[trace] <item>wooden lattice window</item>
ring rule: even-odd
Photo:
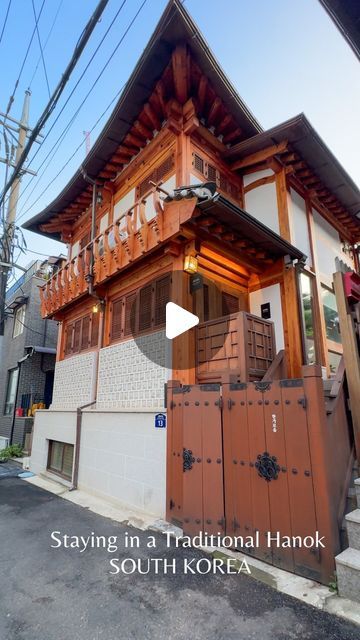
[[[195,153],[193,155],[193,165],[194,169],[200,173],[204,174],[204,161],[202,157]]]
[[[139,300],[139,331],[143,331],[147,329],[151,328],[152,322],[152,299],[153,287],[151,283],[140,289]]]
[[[114,340],[119,339],[122,335],[122,321],[123,299],[121,298],[112,303],[112,312],[111,335],[111,339]]]
[[[239,298],[235,296],[225,292],[222,292],[222,315],[224,316],[229,314],[236,313],[239,311]]]
[[[85,351],[91,347],[96,347],[98,343],[99,319],[99,313],[94,313],[92,314],[88,314],[69,323],[65,326],[64,351],[64,356],[67,356]]]
[[[112,303],[112,311],[110,337],[111,341],[117,340],[123,337],[135,336],[143,332],[163,326],[165,324],[166,308],[166,304],[170,300],[171,278],[171,274],[166,274],[138,289],[118,299]]]
[[[174,167],[174,155],[172,154],[165,159],[159,166],[152,170],[152,172],[146,176],[146,177],[139,185],[137,189],[137,199],[139,199],[151,190],[153,186],[150,182],[158,183],[164,180],[164,179]]]

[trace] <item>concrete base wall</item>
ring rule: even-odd
[[[154,412],[144,410],[115,412],[89,411],[83,412],[80,455],[79,478],[78,482],[79,488],[160,517],[165,517],[166,487],[166,429],[158,429],[154,427]],[[48,411],[36,412],[30,470],[37,474],[46,472],[49,439],[74,444],[76,433],[76,412]]]

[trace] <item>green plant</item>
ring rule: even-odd
[[[23,449],[21,445],[19,444],[13,444],[5,448],[0,451],[0,458],[1,460],[8,459],[12,457],[22,457],[23,455]]]
[[[328,586],[329,586],[330,591],[337,593],[338,589],[337,578],[336,574],[334,574],[334,577],[332,581],[330,581]]]

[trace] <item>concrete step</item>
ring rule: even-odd
[[[349,548],[340,553],[335,559],[336,563],[336,570],[339,595],[340,596],[360,603],[360,551],[349,547]]]
[[[348,535],[349,547],[359,551],[360,553],[360,509],[356,509],[356,510],[346,514],[345,518],[347,531]]]
[[[356,490],[357,504],[358,508],[360,508],[360,478],[358,478],[354,480],[355,492]]]
[[[346,502],[345,513],[347,514],[357,509],[358,508],[357,497],[356,491],[354,487],[349,487]]]

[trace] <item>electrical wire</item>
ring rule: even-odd
[[[58,150],[65,137],[78,115],[80,111],[91,94],[112,59],[143,8],[148,0],[143,1],[118,42],[108,59],[74,114],[42,162],[38,169],[39,170],[50,156],[51,157],[43,172],[39,177],[23,205],[16,220],[18,221],[33,207],[53,183],[66,167],[83,145],[83,140],[78,146],[70,157],[57,174],[47,185],[34,202],[24,212],[24,208],[33,193]],[[119,90],[104,111],[90,130],[90,134],[108,110],[113,103],[121,93],[126,83]],[[26,186],[21,195],[25,193],[35,177],[34,175]]]
[[[79,41],[74,50],[70,61],[57,86],[53,94],[32,131],[17,163],[17,164],[0,197],[0,206],[4,200],[5,195],[19,175],[31,148],[40,132],[49,118],[62,94],[71,74],[77,63],[109,0],[100,0],[94,12],[88,22]]]
[[[123,0],[123,1],[112,20],[95,50],[86,66],[69,95],[65,102],[61,108],[60,111],[43,139],[41,144],[36,151],[30,160],[28,167],[34,161],[42,146],[49,136],[64,110],[66,106],[76,90],[104,41],[115,22],[125,4],[128,0]],[[45,158],[42,163],[38,168],[38,172],[46,161],[49,156],[49,153]],[[56,146],[58,142],[62,136],[62,133],[50,151],[50,154],[55,145]],[[31,183],[35,177],[34,175],[27,186]],[[26,189],[25,187],[24,191],[25,193]]]
[[[59,4],[49,31],[44,44],[43,46],[43,50],[44,52],[46,48],[51,35],[55,25],[62,6],[64,0],[60,0]],[[36,66],[31,78],[29,85],[29,90],[31,90],[31,87],[35,76],[42,58],[41,53],[36,64]]]
[[[35,33],[37,28],[38,22],[41,16],[45,2],[45,0],[43,0],[32,34],[20,69],[13,91],[10,97],[6,112],[5,121],[10,111],[15,98],[15,94],[17,90],[26,61],[32,44]]]
[[[34,1],[35,0],[32,0],[32,5],[34,16],[35,22],[35,26],[37,34],[40,51],[42,61],[43,65],[44,73],[47,86],[49,99],[50,99],[51,95],[48,77],[44,56],[44,53],[41,41],[36,12]]]
[[[3,25],[0,36],[0,43],[1,43],[6,26],[10,9],[12,1],[13,0],[9,0],[5,16]]]
[[[22,213],[21,213],[17,219],[18,222],[40,199],[44,195],[48,189],[57,179],[65,169],[81,148],[84,144],[82,140],[81,142],[74,151],[51,181],[47,183],[47,185],[39,195],[35,201]],[[90,128],[90,135],[96,127],[115,101],[117,100],[123,89],[126,83],[125,83],[117,93],[97,120],[91,129]]]

